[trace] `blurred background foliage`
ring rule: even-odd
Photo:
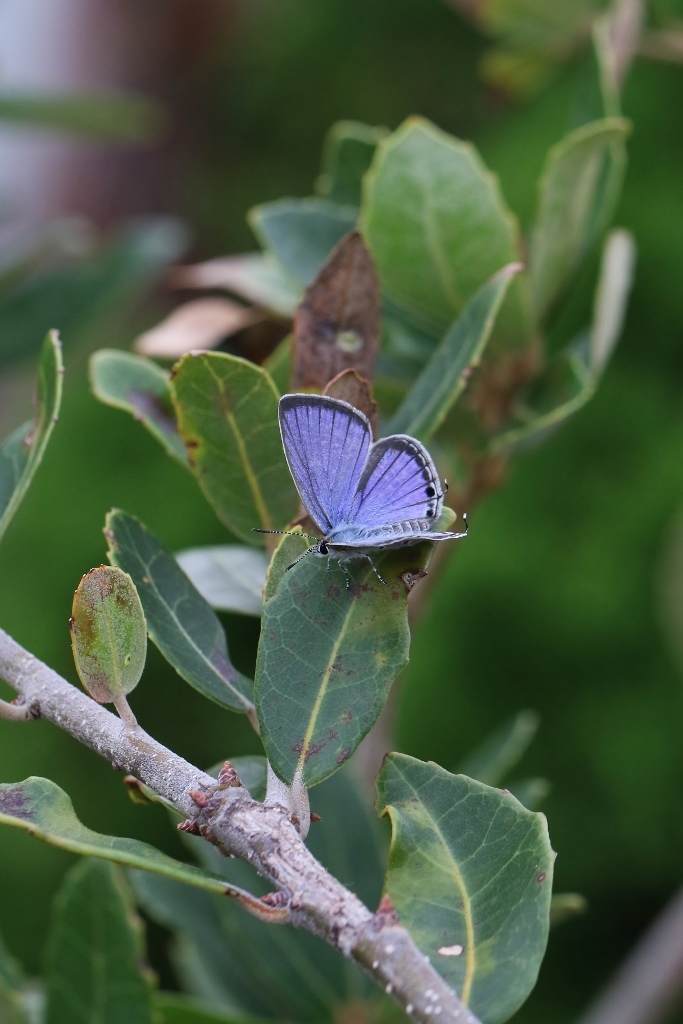
[[[517,1018],[523,1024],[572,1021],[680,883],[683,846],[683,665],[679,659],[681,620],[662,608],[672,592],[673,529],[683,504],[683,257],[678,213],[683,172],[683,69],[672,62],[637,59],[626,85],[622,108],[634,124],[625,189],[616,218],[638,241],[638,268],[623,339],[595,398],[552,442],[519,460],[506,484],[476,511],[468,543],[460,545],[413,640],[411,664],[402,678],[398,749],[452,769],[492,730],[524,707],[540,712],[541,729],[518,771],[550,779],[552,790],[544,805],[557,858],[557,890],[581,892],[588,900],[588,913],[553,932],[538,987]],[[67,626],[73,591],[83,572],[104,561],[103,515],[114,504],[138,516],[172,549],[229,540],[190,477],[129,419],[100,405],[88,392],[87,354],[107,343],[125,346],[172,304],[167,290],[148,288],[183,250],[179,226],[170,221],[145,225],[157,242],[141,265],[129,252],[123,263],[137,287],[116,285],[93,313],[95,269],[141,226],[125,226],[127,215],[170,214],[192,226],[192,260],[255,248],[244,214],[255,202],[309,193],[327,128],[342,117],[395,128],[408,114],[419,113],[455,135],[474,140],[525,227],[530,223],[544,154],[573,124],[590,82],[589,54],[578,44],[521,98],[479,74],[492,41],[440,0],[246,0],[205,5],[215,30],[176,69],[176,91],[158,90],[168,109],[169,135],[145,157],[115,157],[117,204],[94,216],[114,234],[78,259],[83,276],[66,308],[59,278],[43,308],[40,296],[28,302],[38,343],[48,326],[62,329],[67,369],[62,416],[39,474],[0,551],[0,622],[17,640],[76,682]],[[139,836],[172,853],[180,849],[161,808],[133,806],[113,770],[45,722],[22,727],[0,722],[0,777],[9,783],[32,774],[49,776],[71,793],[79,817],[95,830]],[[145,675],[131,702],[142,726],[193,762],[206,767],[226,756],[256,752],[256,741],[247,723],[214,707],[185,685],[151,647]],[[71,857],[5,829],[0,840],[0,929],[29,971],[38,972],[51,897]],[[31,392],[23,366],[0,367],[0,432],[3,436],[26,418]],[[259,621],[224,615],[230,650],[238,669],[251,673]],[[587,267],[565,317],[581,326],[589,314],[596,265]],[[150,199],[125,176],[137,167],[159,173],[159,151],[165,160],[159,189]],[[173,984],[160,929],[151,928],[152,959],[167,987]],[[102,164],[90,160],[84,196],[96,194]],[[676,4],[661,1],[654,12],[662,20],[683,17]],[[62,258],[57,269],[33,268],[22,289],[38,274],[64,274]],[[16,343],[1,321],[0,350]],[[65,214],[94,213],[73,199]],[[177,4],[158,17],[180,19]]]

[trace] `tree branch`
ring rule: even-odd
[[[683,890],[680,890],[673,900],[655,920],[622,966],[611,984],[581,1019],[579,1024],[655,1024],[668,1018],[671,1013],[683,1001]]]
[[[216,781],[154,740],[141,729],[132,729],[18,645],[10,636],[0,629],[0,677],[21,695],[33,714],[48,719],[89,748],[135,776],[195,822],[201,833],[226,855],[235,855],[247,861],[281,892],[279,906],[287,910],[288,921],[321,937],[345,956],[359,963],[414,1021],[428,1024],[438,1017],[439,1024],[480,1024],[414,944],[409,934],[385,908],[374,914],[327,872],[311,854],[283,807],[263,805],[251,799],[243,786],[218,790]]]

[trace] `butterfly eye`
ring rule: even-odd
[[[327,555],[329,553],[327,545],[324,541],[320,541],[318,548],[319,553],[323,555]]]
[[[432,486],[428,486],[426,489],[426,497],[431,498],[435,496],[435,490]]]

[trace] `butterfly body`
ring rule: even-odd
[[[279,404],[279,420],[284,452],[297,489],[305,507],[322,534],[322,539],[306,552],[328,557],[339,560],[343,570],[348,559],[363,557],[369,559],[377,575],[372,555],[387,549],[394,549],[424,541],[452,540],[465,535],[433,530],[443,510],[444,491],[432,459],[422,444],[408,435],[392,435],[373,443],[370,423],[361,412],[342,400],[311,394],[290,394],[282,397]]]

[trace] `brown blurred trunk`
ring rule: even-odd
[[[241,0],[8,0],[0,10],[0,61],[3,67],[2,89],[8,92],[66,94],[77,92],[132,91],[159,99],[168,113],[169,128],[160,142],[150,146],[109,145],[76,137],[0,126],[0,197],[4,218],[34,221],[70,213],[84,214],[104,226],[124,216],[176,212],[184,168],[202,147],[204,134],[201,106],[197,104],[199,70],[228,35]]]
[[[160,143],[150,147],[80,147],[73,159],[75,171],[62,179],[61,208],[86,213],[104,225],[122,216],[176,212],[182,204],[178,189],[185,168],[203,142],[203,119],[193,100],[198,69],[227,31],[237,4],[231,0],[93,0],[83,6],[78,36],[72,42],[84,81],[100,88],[121,88],[149,95],[162,101],[170,121]]]

